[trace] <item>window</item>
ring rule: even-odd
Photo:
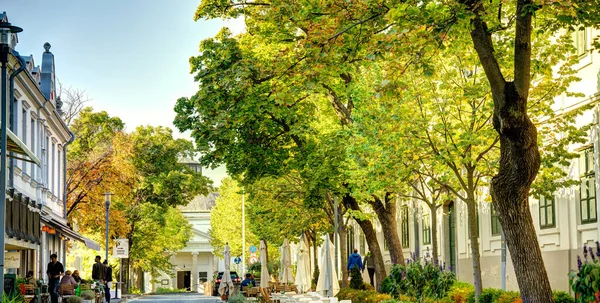
[[[347,253],[348,255],[352,253],[355,248],[354,235],[354,229],[353,227],[349,227],[347,233]]]
[[[31,118],[30,123],[30,132],[31,136],[30,140],[31,142],[30,147],[34,154],[36,153],[35,144],[35,119]],[[30,174],[32,179],[35,179],[35,172],[36,164],[32,162],[30,168],[31,169]]]
[[[49,182],[50,186],[49,189],[50,189],[52,193],[56,195],[55,180],[56,182],[56,172],[55,170],[56,166],[56,162],[57,162],[55,157],[56,155],[56,144],[52,142],[51,149],[51,160],[50,158],[51,164],[51,169],[49,177]]]
[[[501,235],[502,230],[501,227],[500,221],[497,213],[495,209],[492,204],[491,209],[491,232],[492,236],[496,236]]]
[[[580,156],[579,166],[581,183],[580,190],[580,215],[581,223],[592,223],[597,221],[596,196],[594,162],[594,150],[592,146],[583,151]]]
[[[402,242],[402,246],[405,247],[409,247],[409,222],[408,218],[409,218],[408,212],[408,208],[407,206],[403,206],[401,212],[401,221]]]
[[[199,279],[200,283],[203,283],[208,281],[208,272],[199,272]]]
[[[431,244],[431,227],[430,214],[423,214],[422,218],[423,230],[423,244],[426,245]]]
[[[572,35],[573,35],[573,39],[575,46],[577,55],[580,56],[585,56],[588,52],[588,44],[587,29],[579,29],[575,31],[574,31]]]
[[[27,115],[27,111],[28,110],[24,109],[22,111],[22,140],[25,145],[27,145],[27,137],[28,133],[27,129],[28,123]],[[22,161],[22,163],[23,171],[26,172],[27,170],[26,162]]]
[[[365,236],[363,232],[361,231],[359,234],[359,240],[360,254],[363,255],[365,254]]]
[[[555,205],[554,197],[548,198],[541,196],[539,200],[539,213],[540,227],[541,229],[555,227],[555,216],[554,212],[555,208],[554,203]]]

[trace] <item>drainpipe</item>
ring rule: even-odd
[[[40,108],[37,109],[37,116],[38,120],[36,133],[39,141],[38,148],[38,155],[40,155],[41,163],[36,178],[38,182],[36,189],[36,197],[41,206],[40,209],[40,215],[42,215],[42,211],[44,203],[42,203],[42,181],[43,166],[45,162],[45,157],[42,153],[44,141],[43,142],[41,131],[42,127],[41,116],[41,109],[44,108],[45,110],[47,103],[50,101],[46,99]],[[39,267],[43,269],[44,261],[47,260],[46,255],[46,251],[48,243],[47,233],[42,233],[42,236],[40,248],[40,260],[41,266]]]
[[[18,125],[16,117],[17,117],[17,106],[15,105],[16,101],[14,97],[14,81],[17,75],[23,71],[24,71],[26,67],[26,63],[17,51],[12,51],[14,56],[19,59],[20,63],[20,67],[11,74],[9,78],[9,100],[11,100],[10,107],[12,117],[10,125],[11,130],[16,133]],[[8,187],[13,189],[14,185],[14,159],[10,158],[9,161],[9,170]]]

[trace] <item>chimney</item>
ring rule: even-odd
[[[50,50],[51,46],[47,41],[44,45],[45,52],[43,53],[40,86],[42,92],[47,99],[54,103],[55,85],[55,72],[54,57]]]

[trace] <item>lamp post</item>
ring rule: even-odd
[[[245,274],[246,267],[245,248],[246,250],[245,243],[245,196],[244,187],[242,190],[242,203],[241,207],[242,211],[242,272],[242,276],[246,275]]]
[[[8,110],[7,72],[10,49],[10,42],[11,34],[21,32],[22,29],[7,22],[0,22],[0,52],[1,74],[1,86],[0,121],[1,125],[0,138],[0,167],[0,221],[0,272],[2,275],[2,279],[0,279],[0,290],[4,290],[4,271],[5,249],[5,227],[6,207],[7,163],[7,127],[8,121],[7,114]]]
[[[109,245],[109,213],[110,203],[111,193],[107,191],[104,195],[105,195],[105,200],[106,220],[106,243],[105,241],[106,255],[105,259],[108,263]]]

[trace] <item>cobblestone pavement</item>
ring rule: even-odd
[[[205,296],[200,294],[167,294],[163,295],[151,295],[143,296],[128,300],[127,302],[138,303],[146,302],[169,303],[189,303],[193,302],[208,303],[214,303],[220,301],[218,297]]]

